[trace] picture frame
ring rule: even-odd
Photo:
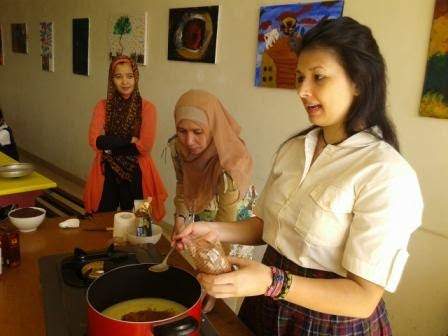
[[[169,10],[168,48],[168,60],[209,63],[216,63],[216,53],[218,29],[219,6],[205,6],[201,7],[174,8]]]
[[[12,50],[13,52],[18,53],[28,54],[28,46],[27,25],[24,23],[15,23],[11,24],[11,30]]]
[[[41,55],[41,66],[43,71],[54,72],[54,26],[53,22],[40,22],[40,33]]]
[[[73,48],[72,52],[73,64],[73,73],[88,76],[89,74],[89,18],[77,18],[72,20],[73,42]]]

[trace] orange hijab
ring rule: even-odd
[[[212,140],[207,148],[201,154],[194,156],[188,153],[188,149],[179,141],[175,142],[182,162],[184,195],[186,206],[198,213],[206,209],[217,192],[217,186],[220,176],[225,172],[229,174],[237,186],[240,194],[240,200],[248,189],[252,173],[252,160],[244,142],[240,137],[241,128],[218,99],[214,95],[202,90],[189,90],[180,97],[175,107],[175,120],[176,126],[181,120],[188,119],[198,124],[204,129],[209,129]]]

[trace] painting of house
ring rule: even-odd
[[[426,69],[426,73],[419,112],[420,116],[439,118],[448,118],[448,42],[447,38],[448,32],[448,0],[436,0],[432,24]]]
[[[336,18],[342,15],[343,7],[343,1],[326,1],[322,2],[299,4],[294,4],[267,6],[260,8],[260,14],[258,36],[255,85],[263,87],[282,88],[294,89],[296,86],[296,80],[295,76],[297,63],[297,57],[291,45],[295,41],[300,40],[301,36],[323,18]]]

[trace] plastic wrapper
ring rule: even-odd
[[[220,242],[212,243],[204,239],[199,239],[191,241],[187,244],[187,248],[189,253],[190,254],[197,269],[200,273],[215,274],[219,274],[229,272],[232,270],[232,266],[227,258]]]

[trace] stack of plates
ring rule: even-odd
[[[34,170],[35,169],[33,164],[29,163],[13,163],[9,164],[5,164],[0,166],[0,177],[5,178],[11,178],[22,177],[31,174]]]

